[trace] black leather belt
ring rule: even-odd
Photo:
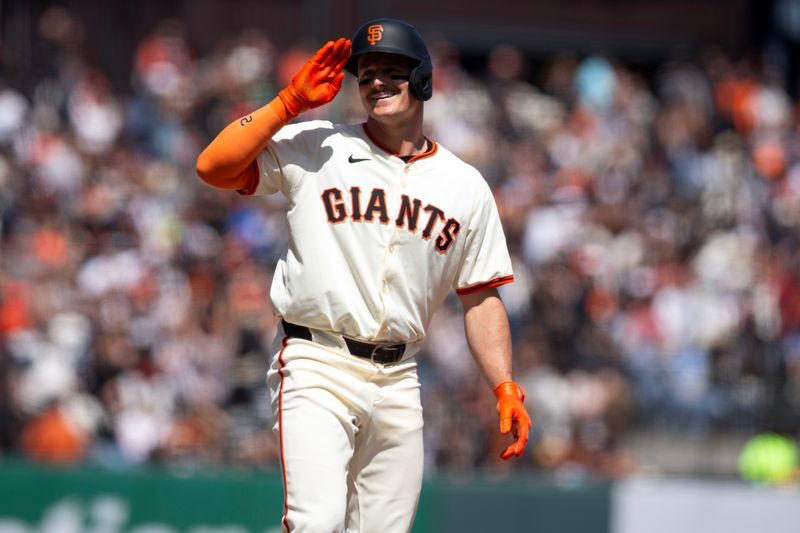
[[[345,342],[351,355],[371,360],[372,362],[384,364],[397,362],[401,360],[406,348],[406,344],[375,344],[367,343],[348,338],[343,336]],[[293,324],[283,320],[282,323],[284,331],[287,336],[311,341],[312,337],[310,329],[304,326]]]

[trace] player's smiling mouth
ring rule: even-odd
[[[371,98],[376,101],[384,100],[392,97],[397,95],[399,93],[392,91],[382,91],[380,92],[372,95]]]

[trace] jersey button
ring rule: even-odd
[[[396,249],[396,245],[392,244],[393,245],[390,245],[388,249],[390,253],[394,253]]]

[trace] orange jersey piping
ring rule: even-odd
[[[257,160],[256,158],[241,174],[245,181],[245,186],[237,190],[238,193],[244,195],[253,195],[256,191],[260,183],[260,172]]]
[[[368,129],[366,123],[362,123],[362,128],[370,141],[383,151],[392,156],[400,158],[400,156],[384,145],[376,138],[371,133]],[[431,147],[425,152],[414,156],[409,159],[408,163],[433,156],[438,152],[438,143],[430,139]]]
[[[514,281],[514,275],[504,276],[505,277],[496,278],[492,280],[456,290],[457,295],[468,295],[487,289],[507,284]]]
[[[279,391],[279,399],[278,420],[280,440],[280,459],[284,492],[284,511],[282,523],[286,531],[292,531],[289,525],[288,516],[289,507],[288,502],[288,490],[286,468],[284,457],[283,405],[283,399],[285,376],[283,370],[286,364],[283,358],[283,354],[288,344],[289,337],[288,336],[283,339],[282,344],[283,345],[278,357],[280,366],[278,372],[281,379],[281,383]]]

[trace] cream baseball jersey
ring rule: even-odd
[[[410,348],[423,339],[433,314],[452,289],[462,295],[513,281],[511,263],[497,210],[490,188],[478,171],[433,141],[428,151],[405,162],[372,138],[364,125],[343,125],[317,120],[283,126],[254,163],[252,186],[244,194],[269,194],[280,192],[287,198],[290,236],[286,257],[277,264],[270,295],[275,312],[287,321],[376,343],[408,343]]]

